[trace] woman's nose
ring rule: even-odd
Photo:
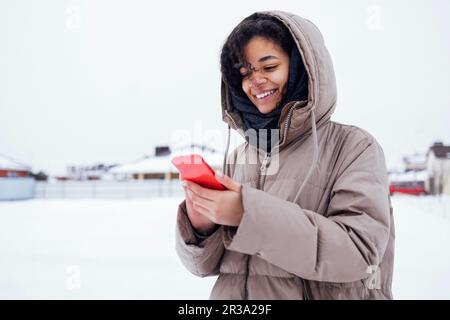
[[[249,80],[250,80],[250,86],[257,86],[265,83],[267,80],[266,78],[260,75],[255,75],[255,73],[254,73]]]

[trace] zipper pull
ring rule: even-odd
[[[271,157],[270,153],[266,153],[266,154],[262,162],[260,169],[261,172],[264,172],[269,164],[270,162],[270,157]]]

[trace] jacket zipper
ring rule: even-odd
[[[294,110],[297,104],[297,101],[290,109],[287,116],[285,121],[284,123],[283,140],[284,140],[288,137],[286,137],[289,124]]]
[[[271,158],[271,153],[269,152],[268,151],[265,155],[260,167],[259,170],[258,182],[257,189],[262,190],[263,184],[265,180],[265,176],[266,170],[270,162]]]
[[[267,152],[265,155],[263,160],[259,169],[257,183],[257,189],[262,190],[265,179],[264,180],[266,170],[270,162],[271,158],[271,153]],[[244,286],[244,300],[248,300],[248,282],[249,272],[250,260],[251,256],[249,254],[246,261],[246,270]],[[295,103],[290,109],[284,123],[283,139],[285,140],[289,123],[293,113],[295,107],[297,103]],[[224,111],[235,126],[237,128],[236,122],[234,121],[233,117],[229,114],[227,110]]]
[[[270,162],[271,156],[270,152],[267,152],[265,155],[258,172],[257,189],[262,190],[263,184],[265,180],[265,178],[264,180],[266,170]],[[249,268],[251,256],[249,254],[246,261],[245,288],[244,299],[248,301],[248,286],[247,286],[249,274]]]

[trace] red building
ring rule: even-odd
[[[29,171],[25,170],[8,169],[6,168],[4,169],[0,168],[0,176],[1,178],[8,177],[28,177],[30,173]]]
[[[0,155],[0,200],[21,200],[33,198],[35,190],[35,181],[31,173],[31,168],[28,166],[20,163],[4,155]]]
[[[0,154],[0,178],[17,177],[26,177],[30,176],[31,170],[31,168],[12,159],[6,156]]]

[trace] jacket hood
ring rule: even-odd
[[[281,21],[287,28],[290,32],[299,51],[303,60],[303,64],[308,74],[308,99],[305,101],[290,101],[283,106],[279,120],[280,136],[280,148],[302,135],[309,135],[313,126],[311,116],[315,117],[315,123],[318,128],[326,123],[330,118],[335,108],[337,99],[337,93],[335,76],[331,57],[325,45],[323,37],[317,27],[309,20],[293,14],[281,11],[264,11],[256,13],[275,17]],[[231,90],[222,79],[221,86],[221,95],[222,119],[232,128],[237,130],[244,138],[245,124],[238,110],[233,106],[231,94]],[[314,111],[315,115],[311,115]]]

